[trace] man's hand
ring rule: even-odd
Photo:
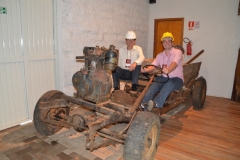
[[[135,61],[134,64],[133,62],[129,68],[129,71],[131,71],[135,70],[137,63]]]
[[[167,68],[163,68],[162,71],[163,73],[168,74],[168,72],[169,72]]]
[[[150,72],[154,71],[155,67],[153,66],[143,66],[145,67],[141,67],[141,73],[152,73]]]
[[[147,72],[146,67],[141,67],[141,73],[146,73]]]

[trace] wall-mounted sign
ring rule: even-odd
[[[194,28],[194,21],[189,21],[188,24],[189,30],[193,30]]]
[[[189,20],[188,25],[189,30],[199,29],[200,27],[200,21],[190,21]]]
[[[194,29],[199,29],[200,27],[200,21],[195,21],[194,25]]]
[[[0,7],[0,14],[7,14],[7,8],[5,7]]]

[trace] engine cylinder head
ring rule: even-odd
[[[118,53],[116,49],[115,51],[115,47],[114,45],[110,45],[109,50],[106,51],[105,56],[105,60],[104,69],[107,70],[115,70],[117,65],[117,55]]]

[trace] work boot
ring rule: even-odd
[[[136,84],[132,84],[132,86],[131,91],[129,91],[131,94],[136,95],[139,93],[138,89]]]
[[[153,108],[156,108],[157,104],[152,100],[151,99],[148,103],[148,108],[146,108],[150,111],[152,111]]]
[[[132,84],[132,91],[137,91],[137,85],[136,84]]]
[[[117,90],[119,90],[119,87],[115,87],[112,91],[111,94],[112,94]]]
[[[119,90],[119,87],[115,87],[114,90]]]
[[[136,91],[129,91],[129,93],[131,93],[133,95],[137,95],[139,93]]]

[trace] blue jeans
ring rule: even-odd
[[[139,75],[141,71],[141,65],[137,65],[135,69],[136,70],[131,71],[123,69],[117,66],[117,67],[113,72],[112,70],[112,75],[114,86],[112,87],[116,88],[114,87],[119,87],[120,83],[120,79],[125,80],[131,80],[132,82],[132,84],[138,84]]]
[[[158,108],[162,108],[167,98],[172,91],[181,89],[183,85],[183,80],[177,77],[171,78],[167,81],[167,78],[162,76],[157,76],[154,81],[150,86],[142,101],[142,103],[147,103],[151,100],[152,100],[156,103]],[[160,83],[162,82],[166,82],[167,83]]]

